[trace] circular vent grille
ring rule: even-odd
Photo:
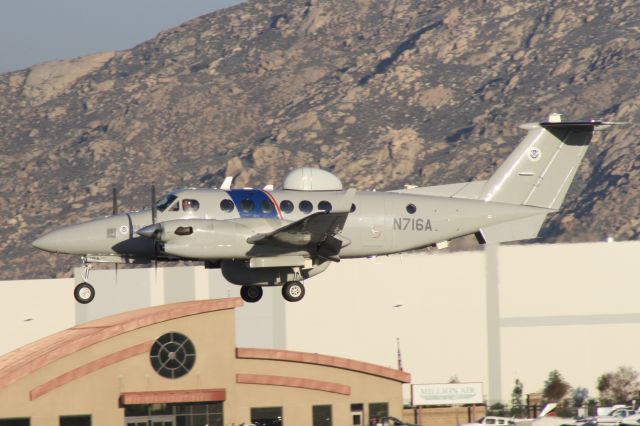
[[[196,356],[195,347],[188,337],[180,333],[174,332],[170,332],[159,337],[154,343],[150,352],[150,358],[151,364],[155,371],[162,376],[168,378],[173,379],[181,377],[187,374],[192,368],[195,363]]]

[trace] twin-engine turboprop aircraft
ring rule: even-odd
[[[82,256],[87,279],[89,262],[139,263],[152,261],[200,260],[209,268],[220,268],[225,278],[232,283],[242,285],[241,296],[246,302],[257,302],[263,296],[262,286],[282,286],[283,297],[291,302],[302,300],[305,290],[302,281],[326,270],[330,264],[344,259],[388,254],[423,248],[434,245],[440,247],[453,238],[475,234],[479,242],[502,242],[535,238],[547,215],[559,210],[595,130],[614,123],[596,121],[562,122],[558,114],[552,114],[547,122],[524,124],[527,136],[488,180],[427,187],[415,187],[385,192],[345,190],[337,177],[323,170],[307,167],[292,171],[286,178],[282,190],[264,189],[231,189],[228,177],[221,189],[185,189],[172,192],[149,210],[115,215],[58,229],[37,239],[33,245],[43,250]],[[94,288],[85,281],[76,287],[74,292],[77,302],[88,303],[95,297]]]

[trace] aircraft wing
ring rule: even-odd
[[[323,258],[334,261],[339,261],[339,253],[342,247],[350,242],[339,236],[347,219],[356,190],[350,189],[343,196],[331,212],[320,211],[307,216],[297,221],[288,224],[273,231],[254,235],[248,238],[247,242],[258,245],[266,245],[270,244],[295,248],[315,248],[315,254]]]

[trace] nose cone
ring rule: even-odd
[[[48,233],[33,241],[32,245],[37,248],[46,251],[56,253],[79,254],[76,249],[81,245],[82,237],[80,232],[76,229],[77,225],[62,228]],[[87,253],[79,253],[83,255]]]
[[[130,231],[128,222],[126,217],[116,216],[111,217],[64,227],[53,231],[44,235],[33,242],[32,245],[39,249],[51,252],[79,255],[94,254],[110,254],[114,252],[112,247],[116,244],[130,237]]]
[[[54,232],[48,233],[32,242],[33,246],[41,250],[52,252],[58,252],[55,234],[55,230]]]

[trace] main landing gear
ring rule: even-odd
[[[305,294],[305,289],[303,284],[298,281],[292,281],[283,285],[282,290],[282,294],[284,299],[290,302],[296,302],[301,300]],[[261,286],[253,285],[243,285],[240,292],[241,298],[248,303],[254,303],[259,301],[263,295],[263,290]]]
[[[297,281],[291,281],[293,282],[288,282],[283,286],[282,290],[282,294],[285,300],[291,302],[295,302],[299,301],[304,297],[305,293],[305,289],[302,283]]]
[[[258,286],[242,285],[240,293],[241,297],[245,302],[252,303],[258,302],[263,296],[263,291],[262,287]]]

